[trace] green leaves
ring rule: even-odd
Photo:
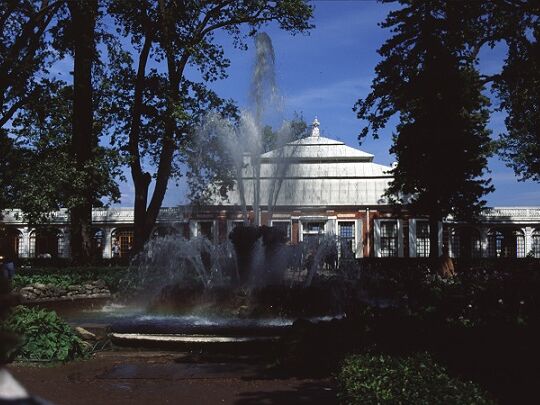
[[[397,167],[392,170],[394,178],[386,194],[394,203],[405,204],[418,214],[429,215],[434,223],[449,214],[470,220],[484,205],[483,196],[494,190],[487,175],[487,159],[493,150],[488,127],[489,101],[483,94],[485,88],[471,56],[474,39],[469,36],[476,18],[480,18],[474,5],[434,0],[430,2],[401,1],[403,8],[390,13],[383,26],[392,29],[394,34],[379,50],[383,60],[377,65],[371,93],[364,99],[358,101],[355,107],[359,119],[367,120],[368,125],[359,136],[361,140],[371,129],[375,137],[393,115],[399,114],[399,121],[390,151],[397,158]],[[463,24],[458,23],[465,12],[471,18]]]
[[[120,281],[125,275],[127,270],[123,267],[83,267],[68,267],[60,269],[36,269],[34,268],[29,271],[22,269],[17,273],[13,279],[13,288],[21,288],[28,285],[37,283],[46,284],[51,284],[55,286],[65,288],[71,285],[82,284],[90,281],[103,280],[109,289],[114,292],[118,291]]]
[[[85,356],[86,350],[82,340],[77,337],[69,325],[59,318],[55,312],[37,308],[30,308],[18,305],[10,315],[1,329],[20,335],[21,342],[15,350],[16,359],[31,361],[65,361],[72,360],[77,357]]]
[[[434,362],[428,354],[421,353],[408,357],[397,357],[386,355],[376,355],[368,354],[351,356],[345,360],[337,378],[339,389],[338,397],[346,405],[395,404],[494,404],[492,400],[488,398],[483,390],[471,382],[465,382],[450,377],[445,368]]]

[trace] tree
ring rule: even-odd
[[[29,223],[43,223],[48,221],[50,213],[59,209],[77,207],[86,199],[82,191],[91,188],[92,192],[92,206],[102,206],[102,198],[110,198],[114,201],[119,199],[118,185],[113,179],[119,175],[115,152],[101,146],[95,148],[92,163],[93,175],[90,181],[85,172],[78,169],[75,158],[72,153],[72,142],[73,86],[61,81],[56,80],[47,83],[49,91],[31,99],[12,121],[11,136],[18,140],[17,147],[16,176],[10,179],[16,191],[10,205],[21,209]],[[101,85],[96,97],[99,101],[95,106],[95,127],[100,128],[105,125],[107,96],[102,89],[106,86]]]
[[[73,73],[73,97],[71,151],[77,172],[83,175],[80,203],[73,206],[70,210],[71,238],[71,256],[77,262],[87,262],[91,256],[92,237],[91,233],[92,219],[92,205],[94,198],[93,178],[95,173],[95,168],[93,162],[98,144],[98,139],[94,130],[94,120],[92,71],[97,56],[96,45],[96,22],[98,15],[98,0],[67,0],[70,17],[69,32],[71,36],[74,66]]]
[[[397,166],[391,171],[394,177],[386,194],[395,202],[406,205],[412,212],[430,216],[430,256],[438,256],[438,222],[449,214],[466,219],[473,218],[486,203],[481,198],[493,189],[489,179],[484,178],[488,157],[491,151],[490,133],[486,128],[488,117],[488,100],[482,95],[483,83],[470,58],[472,51],[462,39],[466,26],[459,29],[457,16],[461,14],[454,9],[455,5],[461,7],[462,3],[404,1],[404,8],[390,13],[383,26],[394,29],[394,36],[387,41],[379,51],[383,59],[377,66],[372,91],[365,100],[359,100],[355,107],[359,118],[367,120],[377,134],[391,116],[398,112],[400,119],[390,152],[396,154]],[[366,126],[360,138],[368,132]]]
[[[47,73],[47,64],[50,60],[51,55],[46,38],[46,33],[52,21],[62,2],[45,0],[23,2],[19,0],[7,0],[0,3],[0,73],[0,128],[10,121],[18,110],[30,99],[42,90],[39,77]]]
[[[129,36],[138,54],[138,61],[136,70],[129,66],[119,70],[129,84],[124,93],[129,101],[126,108],[119,106],[118,111],[123,117],[123,131],[116,136],[127,152],[135,190],[135,251],[140,250],[151,234],[170,179],[177,172],[174,161],[183,144],[189,143],[189,139],[207,109],[220,109],[223,114],[234,114],[229,103],[221,99],[207,88],[204,83],[198,83],[188,79],[186,68],[189,64],[199,70],[201,78],[206,82],[226,77],[226,69],[229,64],[222,47],[215,39],[215,33],[219,30],[224,30],[233,36],[237,46],[245,46],[242,40],[245,36],[241,28],[245,25],[249,28],[248,35],[253,35],[259,25],[276,20],[283,29],[293,32],[305,31],[311,27],[309,21],[313,10],[304,0],[252,1],[242,1],[216,0],[203,2],[191,0],[178,1],[156,0],[141,0],[135,1],[115,0],[109,9],[125,36]],[[166,69],[149,68],[149,60],[152,56],[156,61],[164,61]],[[145,156],[158,168],[153,176],[145,169]],[[153,193],[149,196],[150,185],[154,177],[155,183]]]
[[[531,179],[540,183],[540,29],[537,24],[530,38],[524,37],[511,41],[506,62],[501,74],[495,82],[494,86],[501,101],[501,110],[508,112],[505,121],[508,133],[501,135],[500,149],[503,157],[522,180]]]

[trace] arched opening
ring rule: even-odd
[[[56,258],[62,255],[63,245],[63,234],[60,230],[53,228],[42,228],[31,231],[30,237],[29,256],[35,258]]]
[[[111,247],[112,257],[115,258],[125,257],[129,257],[131,252],[134,240],[134,233],[133,228],[121,228],[113,231],[111,241],[112,246]]]
[[[518,229],[513,229],[499,228],[490,230],[488,234],[488,257],[508,257],[521,258],[525,257],[525,237],[523,231]]]
[[[92,231],[92,247],[91,245],[92,252],[92,256],[95,258],[102,258],[103,256],[104,245],[105,237],[105,233],[103,229],[97,228],[93,228]]]
[[[19,258],[22,253],[23,238],[22,234],[18,229],[7,227],[0,231],[0,256],[7,257],[15,258]]]
[[[449,237],[450,241],[450,252],[453,258],[480,258],[482,255],[480,232],[476,228],[469,226],[462,226],[451,229]]]
[[[178,229],[173,226],[167,225],[161,225],[155,227],[153,232],[152,235],[153,238],[158,237],[162,237],[170,235],[176,235],[180,233]]]

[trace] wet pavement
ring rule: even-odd
[[[99,353],[90,360],[52,366],[13,365],[8,368],[29,391],[58,405],[71,404],[232,404],[240,405],[263,404],[337,404],[332,378],[304,378],[271,371],[265,362],[250,357],[231,359],[221,358],[207,359],[176,352],[149,352],[128,351]]]

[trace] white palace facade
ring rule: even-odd
[[[344,246],[357,258],[368,257],[429,257],[429,225],[426,219],[411,217],[404,209],[398,217],[383,195],[391,179],[390,167],[375,163],[373,155],[346,145],[342,142],[319,135],[318,121],[314,121],[311,136],[289,143],[284,147],[294,150],[294,158],[288,164],[282,180],[271,220],[263,204],[260,223],[283,227],[291,244],[301,243],[322,233],[336,235]],[[540,207],[496,207],[485,210],[475,224],[461,223],[448,218],[439,225],[439,254],[447,247],[451,257],[491,258],[502,257],[520,258],[529,256],[540,258]],[[29,226],[19,210],[5,210],[0,225],[4,228],[2,245],[21,258],[56,257],[69,258],[69,217],[66,209],[55,212],[46,226]],[[242,219],[238,193],[233,190],[226,201],[198,209],[187,206],[160,209],[154,235],[176,232],[188,238],[203,235],[217,243],[226,240],[229,233]],[[94,254],[100,258],[113,258],[113,245],[119,244],[121,256],[128,256],[133,238],[133,208],[95,208],[93,212]],[[276,162],[285,155],[279,151],[272,151],[261,155],[261,201],[267,201],[266,190],[270,189]],[[253,181],[245,180],[246,195],[251,192]]]

